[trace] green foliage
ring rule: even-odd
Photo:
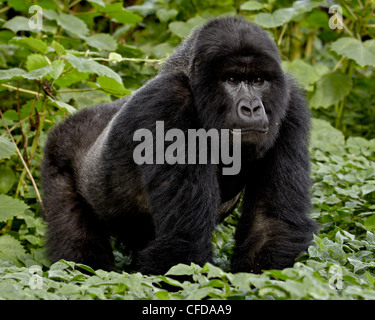
[[[343,29],[330,29],[329,24],[333,15],[323,1],[241,1],[235,0],[213,1],[133,1],[131,6],[115,0],[64,1],[8,1],[0,3],[0,93],[1,97],[0,144],[0,298],[7,299],[340,299],[375,299],[375,293],[375,85],[375,5],[373,1],[339,1],[343,14]],[[258,275],[247,273],[230,274],[230,261],[234,245],[233,235],[240,215],[241,204],[213,233],[214,262],[217,266],[176,265],[165,276],[145,276],[139,273],[107,272],[63,260],[51,265],[45,254],[44,238],[46,226],[43,221],[39,199],[40,181],[40,163],[47,132],[55,124],[77,110],[124,96],[139,88],[159,70],[160,64],[192,29],[213,16],[239,14],[267,29],[279,46],[285,70],[297,79],[306,90],[314,119],[311,141],[313,210],[311,214],[321,227],[308,251],[300,256],[293,267],[278,271],[270,270]],[[29,24],[30,18],[37,14],[28,12],[32,3],[43,7],[43,29],[33,29]],[[119,249],[114,242],[116,262],[120,271],[130,264],[131,256]],[[191,281],[181,280],[180,276],[189,276]],[[175,289],[166,291],[166,285]]]

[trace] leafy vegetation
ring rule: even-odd
[[[131,1],[124,7],[121,1],[101,0],[74,1],[62,0],[7,0],[0,3],[0,94],[1,98],[0,145],[0,298],[7,299],[307,299],[375,299],[375,94],[375,6],[374,1],[338,1],[343,15],[342,29],[329,27],[340,27],[340,18],[322,1],[241,1],[235,0],[213,1],[163,0]],[[76,110],[129,94],[155,75],[162,61],[194,27],[212,16],[239,14],[267,29],[280,47],[284,69],[298,79],[307,92],[314,118],[311,143],[313,208],[311,214],[322,227],[309,250],[298,258],[294,267],[278,271],[270,270],[258,275],[247,273],[230,274],[229,263],[233,248],[233,235],[239,214],[239,209],[218,227],[213,237],[216,266],[176,265],[165,276],[147,276],[137,273],[94,271],[90,267],[63,261],[50,265],[44,250],[44,237],[46,226],[42,218],[40,203],[40,163],[47,132],[51,127]],[[130,264],[131,257],[118,248],[113,242],[118,269]],[[43,9],[41,21],[37,11],[28,12],[30,5],[38,5]],[[191,276],[191,281],[175,280],[178,275]]]

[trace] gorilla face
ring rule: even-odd
[[[269,84],[262,74],[256,75],[245,72],[236,66],[235,66],[225,71],[222,81],[222,85],[229,101],[229,105],[227,109],[226,120],[225,122],[228,127],[232,129],[236,128],[241,129],[242,135],[255,134],[267,134],[269,130],[269,121],[262,100]]]
[[[200,118],[209,119],[210,127],[230,129],[241,129],[241,141],[245,144],[255,144],[258,148],[267,149],[275,140],[279,131],[279,125],[285,116],[288,99],[287,81],[280,65],[280,59],[277,48],[266,32],[260,28],[243,20],[229,20],[224,22],[215,20],[197,31],[195,46],[191,64],[192,68],[190,80]],[[202,123],[203,128],[206,123]]]
[[[226,107],[224,123],[224,127],[231,129],[241,129],[242,138],[242,142],[262,144],[278,129],[278,124],[282,116],[285,112],[285,105],[280,97],[274,97],[273,87],[277,86],[276,80],[280,77],[277,72],[269,70],[266,66],[273,66],[272,69],[279,70],[279,65],[271,60],[267,61],[266,57],[258,58],[251,56],[243,56],[237,58],[235,63],[223,68],[218,84],[226,98]],[[286,96],[286,91],[282,93]]]

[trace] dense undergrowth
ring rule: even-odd
[[[344,29],[330,29],[329,2],[315,1],[217,1],[134,1],[123,9],[122,2],[97,0],[79,1],[29,1],[7,0],[0,5],[0,94],[1,98],[0,145],[0,298],[5,299],[328,299],[375,299],[375,44],[374,1],[340,1],[344,17]],[[40,184],[39,165],[43,155],[42,150],[49,129],[68,115],[82,108],[129,94],[155,75],[162,61],[191,29],[211,17],[223,14],[239,14],[265,28],[279,45],[285,70],[293,74],[306,89],[314,120],[311,140],[313,217],[321,226],[312,246],[296,260],[294,267],[278,271],[270,270],[258,275],[247,273],[230,274],[229,263],[234,244],[233,235],[240,212],[239,208],[218,227],[213,236],[215,265],[176,265],[165,276],[146,276],[127,269],[131,258],[114,245],[116,262],[119,272],[107,272],[65,261],[51,265],[45,254],[44,237],[46,226],[41,217],[39,202]],[[29,24],[29,6],[37,4],[43,9],[43,29],[32,29]],[[180,282],[170,276],[190,275],[192,280]],[[165,283],[175,290],[166,290]]]

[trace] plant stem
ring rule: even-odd
[[[24,159],[23,158],[21,153],[8,127],[2,112],[0,109],[0,115],[3,121],[4,125],[5,128],[16,149],[18,155],[24,167],[24,168],[29,176],[30,179],[35,190],[37,197],[39,201],[40,205],[42,205],[42,201],[38,188],[34,179]]]
[[[37,92],[25,89],[15,87],[10,85],[4,84],[0,84],[2,86],[6,88],[7,88],[20,91],[21,92],[32,94],[37,96],[37,100],[38,99],[40,94]]]

